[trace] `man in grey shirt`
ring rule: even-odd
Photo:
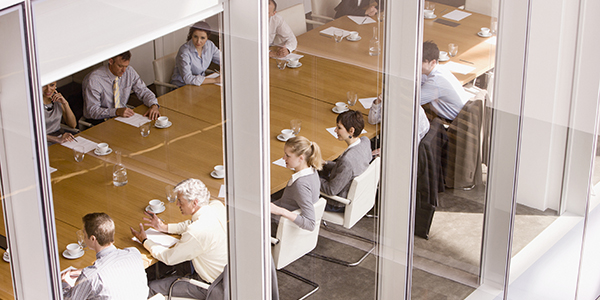
[[[147,299],[148,293],[147,280],[142,258],[140,252],[135,248],[118,249],[113,245],[115,228],[113,220],[106,213],[91,213],[83,217],[85,241],[88,247],[96,252],[96,260],[93,265],[79,270],[70,270],[62,274],[64,299]]]
[[[155,95],[147,88],[135,70],[129,66],[131,53],[127,51],[108,60],[108,65],[104,65],[96,69],[85,77],[82,84],[84,101],[84,117],[93,120],[101,120],[117,116],[126,117],[130,117],[134,115],[134,111],[127,107],[129,96],[132,89],[140,100],[149,108],[144,115],[153,120],[157,119],[160,115],[158,102]]]

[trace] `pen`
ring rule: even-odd
[[[364,23],[367,19],[367,17],[364,17],[364,18],[360,25],[364,24]]]
[[[448,9],[445,9],[439,13],[440,15]]]
[[[73,139],[73,140],[78,143],[78,142],[74,136]]]
[[[474,64],[475,63],[466,60],[460,59],[459,60],[470,64]]]

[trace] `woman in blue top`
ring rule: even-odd
[[[215,83],[220,83],[220,78],[205,78],[205,72],[212,61],[220,65],[220,50],[208,38],[210,31],[210,26],[205,22],[198,22],[191,27],[187,38],[187,42],[181,46],[176,57],[176,63],[173,74],[171,79],[171,83],[179,87],[190,84],[197,85]]]

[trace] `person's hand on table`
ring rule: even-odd
[[[74,137],[71,133],[67,132],[63,134],[58,138],[58,142],[62,144],[62,143],[75,140],[74,139]]]
[[[131,227],[130,228],[131,231],[134,236],[142,243],[147,237],[146,233],[142,224],[142,223],[139,224],[140,228],[140,231],[137,231]]]
[[[144,115],[145,116],[149,118],[150,120],[154,120],[158,119],[159,116],[160,118],[160,114],[159,110],[158,105],[154,104],[148,109]],[[133,116],[133,113],[132,114]]]
[[[286,56],[290,54],[289,50],[285,47],[275,47],[275,49],[269,52],[270,57],[275,58],[281,58]]]
[[[373,17],[378,11],[376,7],[374,6],[370,6],[370,7],[366,9],[365,14],[367,16]]]
[[[75,285],[76,280],[79,276],[80,275],[82,270],[80,269],[73,270],[73,269],[67,271],[61,275],[61,280],[67,283],[71,287]]]
[[[163,222],[157,215],[151,212],[146,211],[145,214],[146,216],[142,219],[145,221],[144,225],[147,226],[151,227],[161,232],[167,232],[168,230],[168,225]]]
[[[122,117],[130,117],[134,115],[134,114],[133,110],[127,107],[121,107],[123,108],[118,108],[116,111],[116,115]]]
[[[205,78],[203,82],[201,83],[204,84],[213,84],[220,83],[221,81],[220,74],[218,77],[214,78]]]

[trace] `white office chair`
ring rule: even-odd
[[[154,75],[155,78],[154,83],[156,87],[157,97],[165,94],[172,90],[177,88],[177,86],[170,83],[171,77],[174,71],[176,60],[175,58],[177,53],[175,52],[152,61],[153,65]]]
[[[350,262],[327,256],[311,253],[311,256],[317,257],[332,262],[351,267],[360,264],[375,248],[375,241],[353,234],[334,229],[328,226],[327,222],[343,226],[345,228],[350,229],[370,211],[374,206],[380,174],[380,166],[381,164],[380,157],[376,157],[371,163],[367,169],[360,175],[354,178],[346,198],[335,196],[324,195],[325,197],[339,202],[345,204],[345,208],[344,212],[333,212],[325,211],[323,217],[323,225],[328,230],[360,240],[371,243],[372,247],[356,262]]]
[[[322,25],[326,23],[334,20],[335,12],[335,8],[342,0],[311,0],[311,4],[312,10],[311,16],[313,19],[312,21],[317,24]]]
[[[316,226],[313,231],[303,230],[294,223],[286,218],[281,217],[275,238],[271,237],[272,249],[272,253],[276,269],[305,283],[315,288],[299,299],[305,299],[319,289],[319,285],[305,278],[284,269],[283,268],[311,251],[316,247],[319,233],[320,226]],[[320,198],[314,206],[315,214],[315,220],[316,224],[320,224],[326,203],[326,199]],[[299,210],[294,212],[299,214]]]
[[[312,20],[305,19],[305,12],[303,3],[297,4],[277,12],[278,15],[281,16],[288,25],[292,30],[295,36],[297,36],[307,32],[307,28],[306,24],[315,24]],[[274,44],[281,44],[281,41],[274,40]]]

